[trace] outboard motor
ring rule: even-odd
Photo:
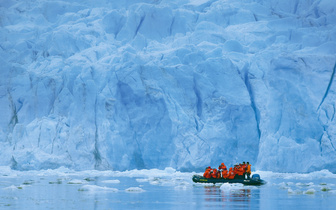
[[[255,181],[260,180],[260,175],[258,174],[253,174],[252,176],[252,180],[257,180]]]

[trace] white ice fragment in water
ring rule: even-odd
[[[23,189],[23,187],[21,185],[19,186],[12,185],[4,188],[6,190],[14,190]]]
[[[302,186],[303,184],[299,182],[295,184],[297,185],[295,186]]]
[[[144,182],[148,182],[150,180],[148,179],[136,179],[136,181],[141,183]]]
[[[82,187],[78,189],[78,191],[82,191],[97,192],[118,192],[118,189],[115,188],[103,187],[95,185],[83,185]]]
[[[315,194],[316,190],[314,189],[308,189],[308,190],[303,193],[305,194]]]
[[[82,184],[86,183],[86,181],[75,179],[72,180],[67,183],[70,184]]]
[[[291,189],[293,188],[288,188],[287,190],[288,194],[296,194],[299,195],[304,193],[302,191],[297,189],[295,190]]]
[[[152,185],[158,185],[163,182],[162,181],[160,178],[156,177],[149,179],[149,183]]]
[[[119,184],[120,182],[120,180],[104,180],[101,182],[105,183],[114,184]]]
[[[282,182],[280,183],[279,184],[280,189],[290,189],[288,183]]]
[[[322,188],[321,186],[321,191],[324,192],[330,191],[332,189],[327,186],[323,186]]]
[[[299,187],[305,187],[312,186],[315,184],[313,182],[305,183],[300,183],[300,182],[295,185]]]
[[[296,195],[297,194],[303,194],[303,191],[297,189],[297,190],[294,191]]]
[[[141,193],[146,191],[139,187],[132,187],[125,189],[126,192],[130,192]]]

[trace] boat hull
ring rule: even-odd
[[[258,179],[232,179],[214,178],[206,178],[202,176],[198,175],[194,175],[192,179],[195,183],[214,183],[212,184],[221,183],[240,183],[246,185],[262,185],[266,183],[264,180]]]

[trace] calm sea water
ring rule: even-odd
[[[40,176],[25,175],[14,177],[1,176],[0,185],[0,209],[297,209],[336,209],[336,179],[324,178],[301,180],[284,178],[269,178],[267,184],[259,187],[250,187],[239,185],[209,185],[191,183],[191,174],[183,177],[119,177],[97,176],[93,177],[87,176]]]

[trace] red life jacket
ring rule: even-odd
[[[215,178],[217,178],[217,169],[213,169],[212,177]]]
[[[228,174],[228,179],[234,179],[235,175],[235,174],[231,169]]]
[[[244,174],[244,169],[242,167],[238,167],[240,168],[237,168],[237,174],[241,176]]]
[[[219,167],[219,169],[226,170],[227,170],[227,168],[223,162]]]
[[[227,170],[223,170],[222,173],[222,178],[226,178],[224,179],[228,178],[229,174]]]

